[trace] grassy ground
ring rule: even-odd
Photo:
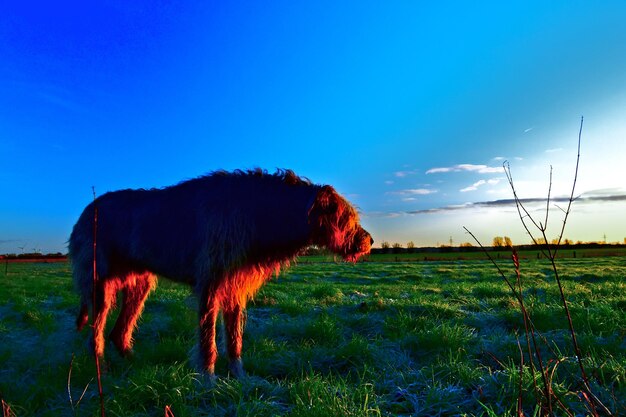
[[[107,416],[163,416],[167,405],[176,416],[241,416],[514,415],[518,394],[520,356],[517,341],[523,341],[521,314],[507,288],[489,263],[476,260],[407,263],[312,264],[300,263],[266,285],[249,306],[244,344],[244,364],[250,376],[241,382],[227,377],[224,357],[217,363],[218,382],[212,385],[190,367],[188,359],[196,340],[195,301],[187,288],[162,279],[156,292],[149,298],[136,338],[134,358],[122,359],[109,345],[103,383]],[[67,263],[48,264],[9,264],[7,276],[0,270],[0,395],[16,416],[88,416],[99,414],[94,364],[84,345],[89,332],[75,333],[73,322],[78,308]],[[561,259],[560,269],[594,392],[614,413],[626,414],[626,261],[625,257]],[[533,319],[546,341],[540,341],[542,355],[553,371],[552,388],[575,416],[588,413],[579,395],[579,374],[552,274],[545,262],[532,259],[522,262],[525,301]],[[522,381],[524,410],[529,416],[536,412],[531,377],[525,368]]]

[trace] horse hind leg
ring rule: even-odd
[[[156,278],[153,274],[147,273],[142,274],[130,274],[125,278],[122,291],[123,293],[123,301],[120,313],[114,327],[109,336],[114,345],[123,357],[132,354],[133,336],[137,321],[143,310],[145,301],[150,293],[156,286]]]

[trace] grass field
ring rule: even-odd
[[[136,335],[134,358],[124,360],[108,345],[103,383],[107,416],[162,416],[167,405],[175,416],[256,416],[515,415],[520,383],[520,353],[517,342],[524,343],[522,316],[514,298],[491,264],[480,260],[442,260],[430,262],[371,262],[354,265],[302,262],[266,285],[249,305],[244,343],[244,363],[250,377],[240,381],[228,378],[223,355],[217,363],[218,380],[213,386],[189,365],[190,352],[196,341],[196,304],[188,288],[163,280],[148,301]],[[87,331],[76,333],[73,326],[78,302],[72,286],[68,263],[9,263],[7,276],[0,269],[0,395],[15,416],[99,416],[99,405],[93,360],[86,350]],[[560,259],[559,266],[592,388],[601,401],[616,414],[626,414],[626,257]],[[545,261],[531,258],[521,263],[525,302],[537,329],[541,332],[540,350],[552,373],[552,390],[573,415],[589,414],[580,394],[580,376],[552,272]],[[533,385],[528,368],[522,369],[522,404],[527,416],[537,413]],[[501,260],[513,277],[514,273],[507,259]]]

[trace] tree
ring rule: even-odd
[[[389,249],[391,247],[389,242],[385,241],[382,241],[381,244],[381,248],[384,249]]]
[[[415,245],[413,241],[409,241],[406,246],[408,249],[412,249],[415,248]]]
[[[394,253],[401,253],[402,251],[402,244],[396,242],[392,244],[392,247],[391,252]]]
[[[499,248],[504,246],[505,245],[505,241],[503,237],[497,236],[493,238],[492,246],[494,247],[498,247]]]

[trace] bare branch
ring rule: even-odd
[[[550,167],[548,192],[546,202],[546,210],[544,226],[544,231],[546,230],[548,226],[549,208],[551,195],[553,179],[553,169],[552,164]]]
[[[576,165],[571,192],[566,208],[556,207],[564,213],[564,217],[559,235],[555,245],[550,244],[547,234],[549,220],[550,202],[552,198],[553,172],[552,165],[550,169],[548,195],[546,201],[546,211],[543,223],[536,221],[526,208],[518,196],[515,187],[509,163],[505,160],[503,167],[513,194],[519,218],[523,226],[535,245],[540,243],[531,230],[531,224],[538,231],[543,241],[540,247],[541,253],[549,260],[558,288],[565,315],[567,319],[572,342],[581,374],[584,389],[581,395],[586,401],[591,410],[591,414],[595,416],[599,415],[596,407],[608,415],[613,415],[593,393],[582,362],[583,357],[577,339],[567,301],[556,263],[557,254],[564,235],[565,228],[571,211],[572,205],[580,196],[575,197],[575,192],[579,169],[581,141],[583,124],[584,119],[581,117],[578,139]],[[534,349],[538,357],[545,390],[544,394],[547,402],[547,412],[552,415],[552,397],[554,397],[558,405],[563,406],[563,404],[550,388],[552,378],[559,363],[552,368],[552,374],[548,377],[546,368],[541,364],[540,352],[535,343]],[[516,263],[516,271],[518,275],[518,289],[511,284],[495,261],[491,257],[472,233],[465,226],[464,228],[483,249],[518,300],[525,320],[528,316],[523,303],[522,290],[519,274],[519,267]],[[529,320],[530,334],[534,341],[534,327]],[[567,414],[571,415],[565,407]]]
[[[576,200],[581,196],[574,197],[577,180],[579,169],[580,155],[581,141],[583,126],[584,118],[582,115],[581,118],[579,132],[578,137],[577,152],[577,156],[576,163],[572,188],[567,208],[565,214],[561,231],[559,235],[559,244],[560,244],[565,228],[568,217],[571,211],[572,202]]]
[[[541,231],[542,229],[541,225],[537,223],[531,215],[527,210],[519,198],[517,192],[515,188],[511,170],[510,165],[507,160],[503,164],[504,171],[512,191],[516,205],[519,217],[524,228],[534,244],[538,246],[542,255],[547,257],[548,255],[533,234],[525,220],[528,219],[534,225],[536,229]]]
[[[93,266],[92,307],[92,326],[95,326],[95,320],[97,301],[96,295],[97,279],[97,232],[98,212],[98,208],[96,204],[96,195],[95,188],[92,185],[94,214],[93,215]],[[95,344],[96,333],[94,327],[93,336],[94,340],[93,340],[96,371],[97,377],[99,398],[100,400],[100,411],[101,417],[105,417],[104,398],[101,376],[100,359],[97,352],[95,350],[96,342]]]
[[[470,230],[465,227],[462,228],[473,238],[480,247],[497,270],[510,289],[519,304],[523,316],[526,334],[527,339],[529,333],[533,343],[534,351],[537,357],[544,387],[544,396],[547,402],[548,413],[552,415],[552,391],[547,379],[547,374],[543,362],[540,349],[538,347],[535,335],[536,329],[527,311],[523,300],[523,296],[521,290],[521,279],[519,276],[519,260],[515,251],[512,259],[516,265],[516,271],[520,285],[520,291],[518,292],[515,287],[506,276],[502,270],[482,244]],[[532,353],[529,351],[529,358],[531,362],[531,370],[534,376],[534,365],[532,365]]]
[[[556,207],[564,213],[566,213],[566,211],[561,207],[560,206],[555,204],[555,208]]]

